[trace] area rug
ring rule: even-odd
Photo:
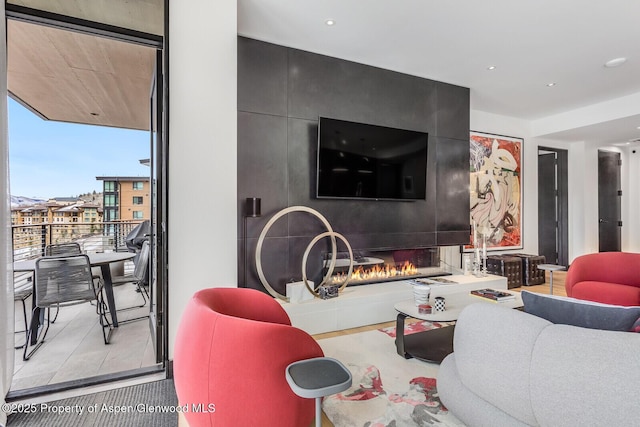
[[[404,333],[406,335],[412,334],[418,332],[435,329],[447,326],[454,325],[456,322],[432,322],[424,321],[408,322],[408,320],[405,324]],[[395,339],[396,335],[396,326],[389,326],[391,327],[382,328],[378,330],[382,332]]]
[[[428,426],[455,427],[464,425],[443,406],[438,397],[436,379],[439,365],[412,359],[407,360],[397,354],[394,341],[395,327],[318,340],[326,356],[338,359],[351,371],[353,379],[352,387],[344,392],[324,398],[323,410],[335,427],[393,427]],[[418,330],[431,329],[445,325],[434,325],[427,322],[419,322],[413,327]]]

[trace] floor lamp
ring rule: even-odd
[[[245,205],[245,212],[243,218],[244,232],[243,259],[244,263],[243,272],[243,282],[242,287],[247,287],[247,280],[248,276],[247,269],[248,241],[247,230],[247,226],[248,218],[255,218],[261,216],[261,198],[251,197],[253,198],[246,198]]]

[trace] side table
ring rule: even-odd
[[[539,264],[537,267],[538,269],[548,271],[550,272],[550,293],[552,296],[553,292],[553,272],[556,271],[564,270],[566,267],[558,265],[552,264]]]
[[[342,363],[335,359],[327,357],[319,357],[295,362],[287,366],[285,373],[287,381],[293,392],[297,395],[304,398],[315,398],[315,427],[321,427],[321,405],[322,397],[341,392],[349,388],[352,383],[352,377],[350,372]]]

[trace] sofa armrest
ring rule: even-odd
[[[468,389],[486,401],[526,424],[537,424],[530,401],[529,372],[532,352],[538,337],[543,330],[552,324],[546,320],[492,303],[475,303],[465,308],[458,319],[454,336],[454,350],[456,366],[460,380]]]
[[[443,405],[461,421],[466,425],[477,427],[494,427],[498,426],[521,427],[526,427],[530,424],[526,424],[512,417],[498,408],[492,405],[471,391],[460,381],[456,367],[456,356],[453,352],[443,360],[438,371],[437,384],[438,394]]]
[[[591,281],[613,283],[637,287],[640,287],[640,254],[624,252],[603,252],[579,256],[573,260],[568,270],[565,282],[565,287],[568,296],[573,296],[573,288],[575,284],[584,281]]]

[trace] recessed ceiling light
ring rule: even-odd
[[[640,126],[638,126],[637,129],[640,130]]]
[[[605,67],[610,68],[616,67],[621,65],[625,63],[627,60],[626,58],[622,57],[618,58],[616,58],[606,62],[604,65]]]
[[[552,83],[548,83],[547,86],[548,87],[552,87],[556,85],[556,83],[554,82],[550,82]]]
[[[325,24],[329,26],[333,26],[335,23],[335,21],[331,19],[327,19],[325,22]]]
[[[490,66],[489,67],[488,65],[487,70],[495,70],[496,68],[496,66],[492,65]]]

